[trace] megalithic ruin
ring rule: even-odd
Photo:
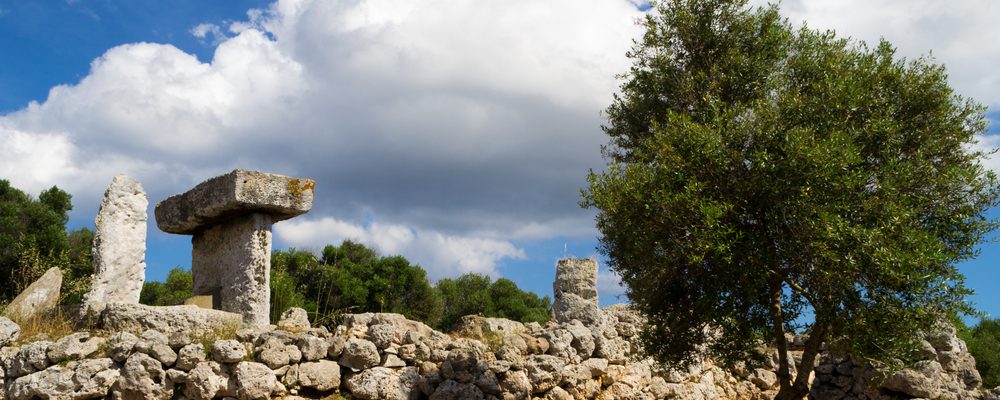
[[[169,233],[192,235],[192,257],[193,295],[213,295],[213,308],[241,314],[248,325],[257,326],[270,324],[269,278],[272,238],[271,229],[273,223],[300,215],[309,211],[313,204],[315,181],[267,173],[237,169],[227,174],[209,179],[185,193],[169,197],[156,205],[155,216],[158,228]]]

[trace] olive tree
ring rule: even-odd
[[[964,297],[969,293],[955,264],[976,255],[976,246],[997,225],[984,212],[997,204],[998,188],[995,175],[980,165],[985,153],[975,150],[975,137],[987,129],[983,106],[954,94],[943,67],[927,57],[904,61],[885,40],[873,46],[806,27],[795,30],[774,6],[750,8],[741,0],[677,0],[658,3],[642,22],[646,31],[628,54],[634,64],[622,76],[621,90],[606,111],[606,171],[591,172],[582,205],[598,209],[597,225],[602,234],[599,248],[626,285],[629,298],[649,317],[643,337],[647,351],[669,365],[690,362],[702,345],[714,358],[727,362],[761,359],[760,344],[769,342],[779,349],[779,399],[801,398],[808,393],[808,378],[822,342],[882,367],[904,361],[914,345],[913,332],[931,328],[938,318],[968,308]],[[786,335],[798,323],[809,332],[797,377],[789,373]]]

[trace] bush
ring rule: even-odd
[[[992,388],[1000,386],[1000,319],[983,319],[973,328],[959,328],[959,336],[966,342],[969,351],[976,360],[976,367],[983,379],[983,388]]]

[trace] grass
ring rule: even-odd
[[[76,331],[76,323],[74,319],[64,311],[57,307],[56,309],[48,313],[28,317],[24,317],[20,315],[4,315],[20,326],[21,332],[14,345],[19,345],[40,340],[56,340],[72,333]]]
[[[206,352],[206,356],[210,356],[216,341],[223,340],[236,339],[236,332],[242,328],[242,323],[232,322],[217,327],[210,331],[203,332],[192,336],[190,340],[194,343],[198,343],[202,344]]]

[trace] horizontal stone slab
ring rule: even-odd
[[[235,216],[256,213],[269,214],[273,222],[291,218],[307,212],[311,209],[314,196],[315,181],[311,179],[294,178],[282,175],[237,169],[227,174],[206,180],[187,192],[170,197],[158,203],[155,209],[156,224],[162,231],[179,234],[193,234],[203,229]]]
[[[192,305],[170,306],[150,306],[141,304],[112,303],[103,305],[103,309],[93,309],[91,313],[97,313],[99,327],[110,331],[141,332],[151,328],[163,333],[178,332],[187,332],[191,334],[207,334],[226,329],[234,330],[243,326],[242,322],[243,317],[239,314],[216,310],[202,308]]]

